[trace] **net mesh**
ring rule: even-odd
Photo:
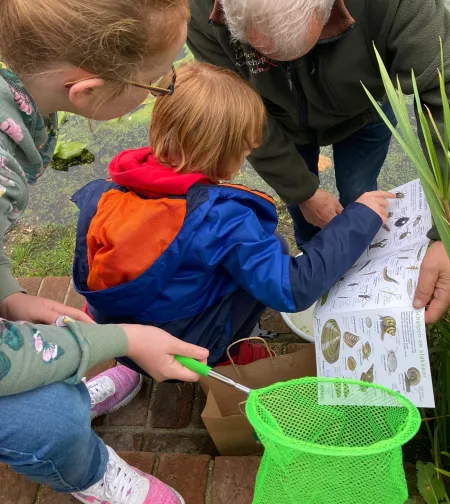
[[[319,378],[304,378],[253,391],[250,395],[246,405],[246,415],[266,449],[258,474],[253,504],[353,504],[361,501],[367,504],[404,504],[408,497],[406,482],[402,462],[401,446],[415,435],[419,428],[421,420],[418,410],[411,402],[401,395],[377,385],[351,380]]]

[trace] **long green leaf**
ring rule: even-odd
[[[420,124],[431,163],[431,167],[438,187],[441,192],[443,191],[443,186],[442,177],[436,150],[428,122],[423,112],[421,101],[414,73],[412,69],[411,76],[414,93],[415,103],[418,113]],[[445,155],[445,147],[443,147],[444,153]]]
[[[449,148],[450,140],[450,108],[447,96],[443,76],[439,71],[439,79],[441,95],[441,99],[443,104],[444,132],[445,144],[444,153],[448,152]],[[449,159],[446,155],[443,170],[443,175],[444,187],[443,192],[446,198],[448,199],[450,195],[449,192]]]
[[[418,88],[413,71],[412,75],[412,82],[415,98],[418,122],[423,134],[425,147],[428,152],[428,160],[425,155],[421,145],[413,129],[409,116],[403,92],[398,77],[396,90],[379,53],[375,48],[376,57],[380,68],[380,72],[386,94],[398,122],[398,129],[394,128],[375,99],[364,85],[363,86],[371,102],[416,168],[436,226],[446,250],[450,258],[450,227],[447,204],[449,187],[448,176],[450,161],[449,149],[450,141],[450,108],[445,92],[445,83],[441,75],[442,81],[441,93],[443,97],[444,119],[444,136],[436,134],[436,138],[443,148],[444,156],[444,178],[439,165],[440,162],[430,125],[423,111]],[[435,122],[431,115],[430,120],[435,133],[439,131]],[[440,60],[443,62],[443,55]]]
[[[435,469],[437,472],[442,474],[448,477],[450,477],[450,472],[447,471],[439,468],[435,468]]]
[[[398,132],[384,113],[378,103],[367,88],[363,84],[363,87],[373,105],[395,138],[416,167],[420,175],[425,178],[427,184],[431,187],[433,191],[438,191],[438,188],[428,166],[427,160],[421,162],[416,156],[411,147]],[[415,138],[414,141],[419,142]],[[424,167],[424,162],[427,164]]]
[[[404,122],[404,127],[408,134],[408,138],[407,139],[410,145],[414,150],[417,159],[424,165],[428,165],[428,161],[425,156],[412,126],[411,122],[409,118],[409,113],[398,75],[396,79],[399,99],[404,113],[401,118],[401,121]]]
[[[429,119],[429,120],[432,125],[435,132],[436,136],[438,139],[444,152],[444,154],[449,161],[450,157],[450,152],[448,151],[443,138],[436,123],[430,110],[427,106],[425,106]]]
[[[441,69],[439,73],[439,79],[441,95],[441,99],[443,104],[444,116],[444,136],[446,140],[447,152],[450,144],[450,107],[445,87],[445,74],[444,53],[443,46],[442,37],[439,37],[440,43]],[[444,171],[444,195],[447,199],[450,197],[449,188],[449,170],[450,160],[445,163],[443,173]]]
[[[392,107],[399,124],[398,125],[405,140],[410,139],[414,137],[414,133],[410,124],[406,107],[402,107],[397,90],[394,88],[393,84],[380,55],[375,46],[374,45],[375,54],[380,68],[380,72],[387,96]]]
[[[394,137],[399,143],[405,152],[415,165],[419,164],[418,160],[414,157],[414,153],[410,150],[409,146],[395,128],[387,117],[378,103],[375,98],[371,95],[370,91],[366,88],[364,84],[362,85],[372,104],[390,130]]]

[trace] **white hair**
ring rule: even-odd
[[[324,24],[328,21],[335,0],[222,0],[223,9],[231,35],[236,40],[249,43],[255,46],[255,40],[249,40],[249,30],[256,30],[271,41],[271,54],[284,55],[286,60],[294,59],[308,50],[308,39],[311,23],[316,19]]]

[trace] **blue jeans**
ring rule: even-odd
[[[85,385],[71,386],[61,383],[51,385],[20,394],[0,398],[0,463],[9,464],[14,471],[33,481],[50,487],[59,492],[76,492],[85,490],[102,479],[109,458],[107,449],[103,442],[91,429],[90,412],[90,397]]]
[[[385,124],[381,119],[370,123],[343,140],[333,145],[333,152],[336,181],[341,203],[344,207],[359,198],[363,193],[377,189],[377,179],[387,155],[392,134]],[[306,221],[298,205],[286,205],[293,220],[296,242],[298,247],[309,241],[320,229]],[[296,145],[298,151],[302,156],[311,172],[318,175],[318,166],[320,147],[314,144]],[[381,107],[391,122],[396,125],[396,120],[390,104],[388,102]]]

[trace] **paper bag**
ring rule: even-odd
[[[201,379],[201,384],[207,395],[207,402],[202,414],[202,418],[209,433],[221,455],[234,456],[256,455],[262,453],[263,449],[244,414],[246,395],[235,389],[210,378]],[[275,383],[308,376],[316,376],[316,364],[315,347],[311,344],[303,344],[297,352],[290,354],[265,359],[243,366],[227,366],[215,368],[217,372],[253,389],[265,387]]]

